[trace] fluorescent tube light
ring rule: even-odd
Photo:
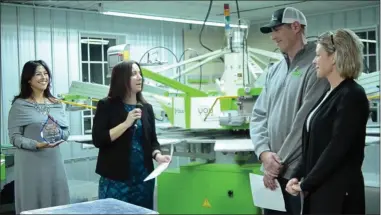
[[[100,45],[108,45],[109,41],[108,40],[94,39],[81,39],[81,43]]]
[[[360,40],[360,41],[370,43],[377,43],[377,41],[375,40],[361,39]]]
[[[174,22],[192,24],[197,24],[202,25],[204,21],[190,20],[174,18],[170,18],[153,16],[143,15],[126,13],[116,12],[107,11],[109,12],[101,12],[102,14],[107,15],[117,16],[124,17],[134,18],[143,19],[154,20],[163,21]],[[224,23],[212,22],[205,22],[205,25],[211,26],[224,27],[225,27],[225,24]],[[230,24],[231,27],[233,27],[237,28],[239,26],[235,24]],[[246,28],[249,26],[245,25],[240,25],[241,28]]]

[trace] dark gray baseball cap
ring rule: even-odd
[[[287,7],[275,11],[272,15],[272,17],[270,23],[261,27],[260,30],[263,34],[267,34],[271,32],[273,28],[279,26],[283,24],[290,24],[294,22],[298,22],[302,25],[307,26],[307,21],[305,16],[302,12],[295,8],[291,7]]]

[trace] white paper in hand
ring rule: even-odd
[[[275,190],[271,190],[265,187],[263,181],[263,176],[255,174],[250,173],[249,175],[250,179],[250,183],[252,194],[254,204],[256,207],[274,210],[281,211],[286,211],[285,209],[285,205],[283,195],[278,181],[276,179],[276,182],[278,186]]]
[[[157,177],[163,172],[167,169],[170,163],[170,162],[168,163],[162,163],[157,166],[152,173],[145,178],[144,181],[147,181],[153,179]],[[170,153],[170,158],[172,161],[173,150],[174,152],[173,148],[174,148],[173,144],[171,144]]]

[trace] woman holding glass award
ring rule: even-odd
[[[23,211],[48,207],[67,204],[69,203],[69,192],[66,174],[60,150],[58,145],[68,139],[69,134],[68,123],[63,105],[53,97],[50,91],[51,73],[48,67],[44,61],[40,60],[36,61],[28,61],[23,68],[21,78],[21,91],[13,100],[8,119],[8,127],[10,142],[16,147],[15,160],[15,203],[16,215]]]
[[[162,155],[160,151],[160,145],[157,139],[155,128],[155,119],[152,106],[145,101],[142,95],[143,83],[143,78],[139,64],[133,61],[119,63],[113,68],[108,97],[103,99],[98,102],[92,130],[93,143],[99,150],[96,172],[101,176],[99,183],[99,199],[112,198],[116,199],[150,209],[153,209],[153,197],[155,180],[151,180],[144,182],[144,179],[153,171],[153,159],[159,163],[170,162],[170,157],[166,155]]]

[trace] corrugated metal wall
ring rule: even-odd
[[[353,30],[359,30],[373,28],[377,27],[380,23],[380,12],[379,7],[375,6],[366,7],[352,10],[339,11],[332,13],[316,15],[311,16],[307,16],[308,22],[308,35],[312,35],[317,36],[326,31],[330,30],[334,30],[338,28],[349,28]]]
[[[79,48],[80,43],[79,39],[81,34],[102,35],[106,35],[109,37],[116,37],[118,43],[131,43],[132,59],[140,59],[140,57],[147,49],[157,46],[164,46],[170,48],[179,56],[183,50],[183,41],[182,33],[183,25],[165,22],[166,23],[135,19],[130,19],[87,13],[82,13],[58,10],[38,9],[26,7],[1,6],[1,43],[2,63],[1,68],[3,72],[2,77],[2,89],[3,93],[2,102],[3,106],[2,119],[2,124],[7,121],[7,112],[10,107],[10,101],[15,94],[19,91],[19,79],[23,64],[29,60],[34,59],[42,59],[46,61],[53,71],[53,92],[56,94],[67,92],[70,82],[74,80],[80,80],[80,61]],[[77,123],[72,123],[72,129],[74,134],[79,134],[80,131]],[[164,51],[161,51],[163,57],[168,54],[168,61],[172,63],[172,56]],[[1,142],[7,142],[5,138]]]
[[[375,69],[380,70],[380,34],[379,36],[380,28],[380,10],[379,6],[371,6],[352,10],[348,10],[340,12],[325,14],[317,15],[308,17],[309,26],[308,29],[308,36],[317,36],[325,32],[330,30],[332,31],[339,28],[348,28],[354,31],[361,32],[372,30],[375,30],[377,43],[376,47],[376,51],[377,57],[376,56],[377,65]]]

